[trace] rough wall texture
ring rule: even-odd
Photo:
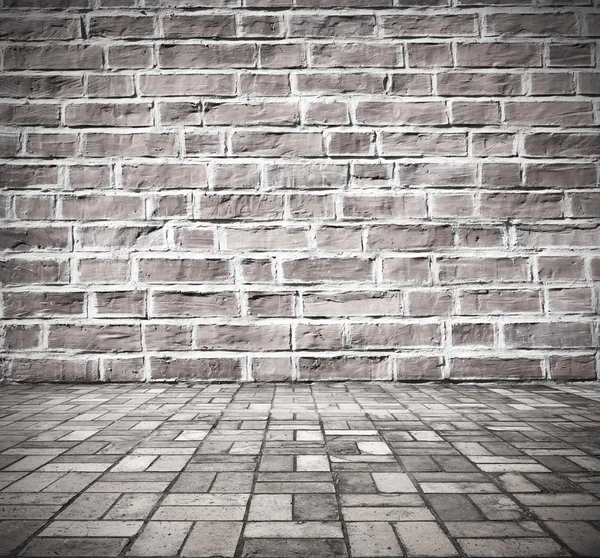
[[[0,116],[2,250],[4,375],[19,380],[152,380],[177,379],[254,380],[380,379],[593,379],[598,375],[598,281],[600,277],[599,100],[600,1],[594,0],[207,0],[100,0],[3,0],[0,18],[2,61]]]

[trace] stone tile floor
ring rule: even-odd
[[[523,385],[513,384],[409,385],[350,383],[345,384],[255,385],[0,385],[0,554],[4,556],[54,556],[315,557],[600,556],[600,386],[596,384],[560,385]]]

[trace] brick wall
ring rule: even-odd
[[[42,381],[205,379],[217,380],[420,379],[590,379],[598,376],[598,282],[600,278],[599,99],[600,1],[592,0],[242,0],[162,0],[18,0],[4,0],[0,15],[0,154],[5,164],[0,176],[3,373],[9,378]]]

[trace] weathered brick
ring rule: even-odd
[[[249,131],[235,131],[232,140],[232,152],[234,156],[287,157],[312,157],[324,155],[322,134],[314,132],[271,132]]]
[[[317,246],[320,250],[331,251],[344,251],[348,250],[355,251],[362,251],[362,230],[360,227],[336,226],[325,226],[318,229],[316,235],[316,240]]]
[[[473,155],[485,157],[487,156],[504,157],[509,157],[516,154],[515,135],[508,133],[483,133],[474,132],[471,137],[471,142]]]
[[[415,95],[420,96],[427,96],[432,94],[432,83],[431,76],[426,74],[420,73],[415,74],[407,73],[392,74],[390,90],[390,94],[401,96],[411,96]]]
[[[234,74],[220,74],[216,73],[206,74],[176,74],[163,73],[159,74],[142,74],[139,79],[140,87],[140,92],[142,96],[172,96],[203,95],[233,96],[235,87],[235,78]]]
[[[225,230],[226,238],[226,249],[238,251],[275,251],[282,250],[286,251],[297,250],[304,250],[308,249],[308,230],[302,227],[263,227],[265,228],[239,229],[229,228]]]
[[[515,313],[538,313],[542,310],[541,305],[540,292],[531,290],[520,290],[504,289],[502,290],[489,290],[467,291],[463,292],[460,297],[460,306],[462,315],[481,315]]]
[[[492,101],[454,101],[451,105],[451,120],[453,124],[466,125],[492,125],[500,123],[500,103]]]
[[[473,14],[448,15],[444,14],[434,14],[406,15],[387,15],[382,17],[382,26],[384,37],[451,37],[474,36],[477,34],[477,16]]]
[[[454,164],[432,163],[416,163],[397,165],[398,173],[401,184],[409,187],[425,185],[440,186],[471,186],[475,185],[476,173],[475,167],[471,164]]]
[[[256,66],[256,50],[254,45],[245,43],[234,43],[228,44],[208,43],[206,44],[162,44],[159,49],[159,63],[162,68],[229,68],[251,68]]]
[[[125,317],[146,317],[146,311],[145,305],[146,301],[146,293],[143,291],[105,291],[96,293],[93,310],[96,315],[104,316]]]
[[[236,297],[232,292],[202,293],[186,291],[177,292],[165,291],[154,291],[152,298],[149,315],[155,317],[220,317],[237,316],[239,312]]]
[[[516,227],[517,239],[518,245],[527,246],[552,247],[555,246],[592,247],[596,247],[600,245],[600,226],[595,224],[588,226],[584,225],[573,226],[567,225],[528,225],[524,224]]]
[[[102,47],[98,45],[55,45],[51,44],[42,46],[9,46],[4,53],[4,68],[11,70],[50,70],[54,69],[61,70],[87,70],[100,69],[102,65]]]
[[[453,64],[451,45],[447,43],[409,43],[407,46],[407,56],[408,66],[412,68],[441,67],[451,67]]]
[[[430,198],[429,209],[432,216],[445,218],[456,217],[468,217],[473,215],[475,211],[475,201],[471,193],[434,193]]]
[[[406,283],[429,284],[429,270],[430,264],[428,258],[422,257],[401,257],[399,258],[385,258],[383,261],[383,274],[384,280],[396,283]]]
[[[401,357],[394,359],[396,371],[394,377],[399,381],[424,381],[441,380],[443,371],[443,362],[441,358],[435,357],[420,356],[418,357]]]
[[[499,282],[513,282],[526,281],[528,272],[527,259],[522,257],[510,258],[495,258],[458,257],[454,258],[440,258],[438,262],[440,283],[463,283],[495,281]]]
[[[60,106],[53,104],[2,104],[0,107],[0,124],[4,126],[42,126],[55,127],[60,124]]]
[[[92,16],[89,21],[89,35],[91,38],[98,37],[127,39],[152,38],[154,35],[154,18],[150,16],[131,16],[120,14],[117,16]]]
[[[536,133],[525,136],[524,141],[525,155],[532,157],[592,157],[600,155],[600,137],[595,134],[565,133]]]
[[[283,217],[284,201],[283,196],[265,194],[261,195],[243,194],[220,194],[218,195],[207,195],[199,198],[198,218],[205,220],[224,220],[237,219],[270,220]]]
[[[367,156],[374,155],[375,151],[375,135],[371,133],[361,132],[334,132],[329,135],[326,151],[329,156],[340,156],[344,157],[353,156]]]
[[[363,73],[340,73],[329,72],[325,73],[302,73],[294,76],[295,86],[294,91],[301,95],[335,95],[351,93],[371,94],[384,93],[385,89],[386,81],[385,75],[381,74]]]
[[[350,67],[402,67],[402,53],[395,45],[363,42],[364,43],[338,43],[320,44],[312,45],[310,51],[311,66],[316,67],[336,68],[337,67],[345,68]]]
[[[373,262],[371,259],[359,258],[307,258],[282,261],[283,274],[285,282],[299,283],[307,283],[341,281],[361,281],[370,282],[373,278]]]
[[[452,324],[451,332],[452,338],[452,344],[458,346],[479,346],[492,347],[494,344],[494,325],[490,323],[473,323],[456,323]]]
[[[299,108],[297,103],[274,102],[254,103],[226,103],[213,104],[211,103],[205,105],[205,125],[237,125],[241,126],[262,125],[293,125],[299,123]]]
[[[14,292],[6,292],[3,297],[4,309],[4,317],[11,318],[44,317],[65,316],[82,316],[85,314],[84,303],[84,292],[36,292],[32,293]]]
[[[226,324],[228,325],[199,325],[194,328],[195,348],[202,350],[223,350],[268,351],[291,350],[291,334],[289,325]]]
[[[110,382],[140,382],[145,380],[144,363],[144,359],[139,357],[131,358],[109,359],[103,359],[102,364],[104,371],[104,380]]]
[[[150,103],[80,103],[67,105],[65,112],[65,121],[68,127],[110,127],[114,126],[127,127],[146,127],[152,125],[152,116],[151,111],[152,107]]]
[[[123,187],[129,190],[172,189],[206,189],[208,180],[207,174],[206,164],[175,164],[146,164],[124,165],[122,170],[123,182]]]
[[[115,157],[119,156],[134,157],[153,157],[176,156],[178,151],[175,133],[153,133],[149,132],[129,133],[115,133],[89,132],[83,137],[83,154],[88,157]]]
[[[600,195],[595,192],[590,192],[586,193],[574,193],[569,196],[571,207],[570,215],[574,217],[589,218],[600,217]]]
[[[280,382],[291,381],[293,376],[293,371],[291,359],[287,358],[273,358],[269,357],[263,358],[258,358],[254,357],[251,361],[251,376],[255,381],[264,382]]]
[[[224,137],[220,132],[209,132],[187,133],[185,137],[185,150],[187,156],[191,156],[224,155],[225,145]]]
[[[594,164],[586,163],[576,163],[535,163],[527,164],[525,171],[526,172],[525,183],[527,187],[552,188],[593,188],[597,186],[598,182],[598,170]]]
[[[440,248],[452,246],[453,242],[453,236],[451,227],[446,225],[374,225],[369,228],[367,243],[370,249],[383,250],[422,250],[436,248]]]
[[[555,312],[560,313],[589,313],[593,311],[592,289],[588,288],[557,288],[555,289],[548,289],[548,311],[551,313]]]
[[[407,296],[408,302],[408,315],[416,317],[433,316],[437,317],[452,314],[453,307],[452,294],[446,290],[422,289],[420,290],[413,290],[409,291]]]
[[[514,218],[527,219],[550,218],[558,218],[563,216],[563,196],[559,194],[513,193],[483,193],[480,200],[481,206],[480,212],[482,216],[492,218]]]
[[[425,196],[418,194],[400,194],[402,195],[388,196],[377,195],[375,196],[360,196],[352,195],[344,196],[343,201],[343,215],[345,218],[366,220],[411,217],[426,217],[426,211]]]
[[[89,352],[100,352],[113,351],[117,352],[136,351],[141,350],[141,333],[139,325],[108,325],[72,324],[68,325],[52,324],[49,326],[48,341],[49,348],[54,349],[66,350],[70,349]]]
[[[35,17],[24,17],[17,15],[0,17],[0,38],[16,41],[30,41],[63,40],[75,39],[80,38],[78,20],[73,17]]]
[[[14,325],[10,324],[5,326],[4,331],[4,348],[8,350],[21,350],[34,349],[40,347],[41,335],[41,327],[37,325]]]
[[[381,132],[381,152],[383,156],[424,156],[428,155],[435,156],[465,156],[467,153],[467,138],[466,134],[458,133],[423,133]]]
[[[560,73],[556,72],[548,73],[544,73],[540,72],[531,74],[531,94],[535,96],[566,95],[571,95],[575,93],[575,85],[573,73]]]
[[[248,72],[240,75],[239,80],[238,91],[240,95],[264,96],[269,97],[273,96],[277,97],[282,96],[289,95],[291,89],[289,75],[285,74],[261,73],[256,73]]]
[[[545,281],[580,280],[584,278],[584,264],[582,258],[577,256],[538,256],[538,272],[540,280]]]
[[[363,124],[388,126],[393,125],[416,124],[427,125],[446,124],[448,121],[444,103],[437,101],[428,102],[364,101],[359,101],[356,111],[357,122]]]
[[[438,94],[448,96],[502,96],[507,95],[514,96],[522,94],[522,82],[521,75],[517,74],[501,73],[496,74],[482,73],[448,72],[437,76],[437,90]]]
[[[73,98],[82,97],[84,92],[84,81],[83,76],[63,75],[59,74],[41,75],[17,74],[5,74],[0,82],[0,97],[56,98]]]
[[[375,17],[371,15],[359,15],[345,16],[339,15],[325,16],[313,14],[294,14],[290,17],[289,24],[289,33],[291,37],[313,37],[317,38],[328,37],[334,37],[338,38],[347,37],[364,37],[373,36],[375,32]]]
[[[369,316],[401,315],[402,309],[402,297],[400,291],[354,291],[356,292],[328,293],[304,293],[303,298],[304,315],[308,317],[320,317]]]
[[[428,346],[436,346],[440,344],[441,337],[439,325],[435,324],[393,323],[370,323],[366,324],[352,324],[350,327],[350,342],[352,346],[364,348],[394,348]]]
[[[17,252],[27,252],[41,250],[65,250],[69,248],[70,244],[70,228],[61,226],[47,227],[16,227],[0,229],[0,250],[5,250]]]
[[[595,360],[593,355],[587,356],[576,356],[572,357],[562,356],[551,356],[549,359],[549,377],[554,380],[596,380]]]
[[[165,247],[165,232],[161,226],[144,225],[138,226],[129,226],[107,225],[103,226],[97,225],[80,226],[76,227],[76,246],[85,250],[111,250],[118,248],[138,249],[142,250]]]
[[[107,66],[112,69],[143,69],[150,68],[152,64],[153,55],[151,46],[147,45],[125,44],[127,45],[112,45],[108,47]]]
[[[78,140],[77,135],[64,133],[57,134],[51,133],[42,134],[34,133],[28,133],[25,149],[28,155],[45,158],[52,157],[57,158],[68,157],[72,157],[76,155]]]
[[[514,124],[540,126],[585,126],[594,124],[594,120],[592,104],[588,102],[580,101],[569,102],[567,101],[536,101],[534,102],[507,102],[505,106],[505,116],[507,124]]]
[[[285,293],[248,293],[248,312],[250,316],[263,317],[290,317],[294,315],[294,298],[293,294]]]
[[[299,324],[294,327],[295,348],[302,350],[319,349],[332,350],[341,349],[344,347],[343,332],[343,324],[324,324],[311,323],[307,324]]]
[[[573,68],[576,67],[588,67],[593,66],[594,45],[589,43],[571,44],[561,44],[549,45],[548,58],[548,66],[553,67]]]
[[[256,14],[250,14],[241,16],[238,28],[238,32],[240,36],[245,37],[261,38],[280,37],[284,34],[284,29],[283,20],[279,15]]]
[[[542,379],[542,370],[540,360],[519,358],[512,359],[490,358],[456,358],[451,361],[450,379],[481,379],[485,380],[494,379]]]
[[[241,378],[241,365],[239,359],[229,358],[209,358],[197,356],[199,357],[193,358],[150,357],[151,380],[187,380],[218,381],[239,381]]]
[[[121,195],[109,196],[87,195],[81,195],[77,196],[66,196],[61,199],[62,214],[62,218],[68,220],[81,220],[85,221],[94,220],[104,220],[138,218],[142,218],[144,214],[143,199],[138,197]]]
[[[92,166],[78,165],[68,166],[68,186],[72,189],[86,189],[93,188],[95,189],[110,188],[110,171],[107,166],[99,165]]]
[[[600,73],[579,73],[578,78],[578,87],[579,93],[586,95],[598,95],[600,81]]]
[[[569,36],[578,34],[576,15],[572,13],[494,13],[486,16],[485,23],[486,35],[504,35],[517,36],[521,35],[540,36],[549,36],[554,37],[564,35]]]
[[[260,66],[263,68],[296,68],[305,66],[305,57],[303,45],[291,43],[279,43],[272,44],[260,44]]]
[[[129,281],[129,264],[127,260],[111,258],[110,259],[96,258],[91,258],[87,259],[80,259],[78,262],[78,282],[89,283],[120,283]]]
[[[542,67],[542,46],[538,43],[516,43],[486,42],[484,43],[458,43],[456,49],[456,66],[461,67],[484,68],[521,67]]]
[[[319,163],[311,163],[309,164],[294,164],[286,165],[278,164],[268,167],[266,173],[267,184],[270,188],[283,189],[331,189],[342,188],[347,185],[348,175],[347,165],[341,164]]]
[[[385,357],[303,357],[299,358],[299,379],[307,381],[324,380],[383,380],[390,379],[390,374],[388,362]]]
[[[511,348],[593,348],[591,323],[581,322],[555,322],[553,323],[528,323],[508,324],[504,325],[506,345]]]
[[[188,325],[170,324],[154,324],[156,325],[145,324],[143,332],[146,347],[151,350],[167,351],[188,350],[192,349],[192,326]]]
[[[220,259],[175,259],[143,258],[138,261],[139,279],[145,283],[193,283],[216,282],[228,282],[230,278],[229,261]]]
[[[73,359],[45,358],[34,359],[24,358],[16,358],[12,360],[9,377],[15,380],[34,382],[86,382],[97,381],[99,377],[98,362],[89,358],[77,360]]]
[[[199,15],[167,14],[162,19],[162,24],[165,37],[171,39],[208,38],[230,38],[235,37],[235,19],[233,14],[205,14]]]

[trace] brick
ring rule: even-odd
[[[481,346],[492,347],[494,344],[494,325],[486,323],[454,323],[451,330],[452,336],[452,344],[458,346]]]
[[[25,18],[17,16],[5,16],[0,18],[0,38],[5,39],[23,41],[66,40],[79,38],[79,29],[77,18],[44,17],[29,17]]]
[[[513,96],[522,94],[522,85],[521,76],[517,74],[499,73],[500,74],[478,73],[448,72],[437,76],[437,90],[438,94],[448,96],[499,96],[508,95]]]
[[[346,165],[342,164],[318,163],[309,163],[305,164],[292,164],[286,165],[278,164],[267,167],[266,174],[267,185],[272,188],[281,189],[309,189],[313,190],[322,189],[331,189],[342,188],[347,185],[348,177],[348,170]]]
[[[431,76],[420,73],[418,74],[402,73],[400,74],[393,74],[392,77],[390,89],[390,93],[394,95],[403,96],[422,95],[427,96],[432,94],[432,85]]]
[[[545,281],[580,280],[584,278],[583,260],[577,256],[538,256],[538,272],[540,280]]]
[[[179,124],[186,125],[201,125],[201,110],[200,103],[194,102],[168,102],[166,103],[160,103],[158,108],[160,116],[160,123],[164,125],[175,125]]]
[[[344,379],[357,380],[382,380],[389,379],[388,363],[386,357],[301,357],[299,360],[299,379],[304,380],[340,380]]]
[[[334,132],[329,135],[326,151],[329,156],[366,156],[373,155],[375,151],[375,135],[370,133],[350,132]]]
[[[555,72],[551,73],[533,73],[531,76],[531,94],[538,96],[563,95],[571,95],[575,93],[575,85],[574,78],[572,73],[562,73]]]
[[[63,350],[70,349],[91,352],[116,351],[133,351],[141,349],[141,334],[139,326],[131,325],[64,325],[54,324],[49,327],[48,344],[50,348]]]
[[[22,350],[39,348],[41,338],[40,336],[41,330],[40,326],[16,325],[7,325],[4,329],[4,347],[9,350]]]
[[[144,69],[152,67],[152,48],[147,45],[125,44],[127,45],[112,45],[108,47],[107,66],[112,69]]]
[[[521,35],[534,36],[547,36],[554,37],[563,35],[569,36],[578,34],[576,15],[572,13],[494,13],[487,16],[485,22],[487,35],[504,35],[517,36]]]
[[[280,68],[297,68],[305,66],[305,57],[303,45],[290,43],[277,43],[275,44],[261,44],[260,49],[260,64],[261,68],[267,68],[271,69]]]
[[[162,68],[187,68],[191,67],[200,69],[205,68],[250,68],[255,67],[256,54],[254,45],[242,43],[222,44],[212,43],[210,44],[162,44],[159,49],[159,63]]]
[[[175,240],[174,238],[175,245],[178,249],[186,251],[188,250],[209,251],[214,247],[214,234],[212,230],[203,228],[186,228],[182,227],[174,229]]]
[[[600,139],[597,135],[589,134],[567,133],[535,133],[525,136],[524,148],[526,156],[541,157],[571,157],[575,158],[584,157],[592,157],[600,154]]]
[[[93,310],[96,315],[122,317],[128,316],[137,317],[146,317],[146,296],[144,291],[104,291],[96,293]]]
[[[573,313],[578,312],[582,313],[591,312],[593,308],[592,297],[592,291],[588,288],[567,288],[563,289],[548,289],[548,308],[549,312],[560,312]]]
[[[251,362],[251,376],[255,381],[264,382],[284,382],[291,381],[293,376],[292,363],[289,358],[253,358]]]
[[[76,231],[76,246],[81,249],[88,250],[113,250],[118,247],[122,248],[137,249],[141,249],[160,248],[165,246],[164,230],[159,226],[129,226],[89,225],[78,227]]]
[[[353,227],[325,226],[318,229],[316,235],[316,242],[319,249],[331,251],[348,250],[354,250],[358,251],[362,250],[362,230],[358,227]]]
[[[230,38],[235,37],[235,22],[234,15],[230,14],[204,14],[200,16],[196,15],[184,15],[168,14],[163,17],[162,22],[164,33],[164,37],[171,39],[208,38]]]
[[[430,212],[433,217],[461,217],[473,215],[475,208],[473,196],[470,194],[444,194],[433,194],[430,199]]]
[[[369,323],[367,324],[352,324],[350,327],[350,337],[352,346],[363,348],[402,348],[400,347],[438,346],[441,341],[439,325],[430,324],[398,323]]]
[[[428,258],[422,257],[402,257],[398,258],[385,258],[383,261],[383,274],[384,280],[399,283],[410,283],[425,284],[429,283],[429,262]]]
[[[110,187],[110,172],[108,167],[99,165],[94,166],[74,165],[68,167],[68,184],[71,189],[106,188]]]
[[[551,356],[549,360],[549,378],[556,380],[596,380],[595,362],[594,357],[590,356]]]
[[[26,197],[15,197],[14,202],[14,211],[17,219],[30,220],[50,219],[53,218],[55,206],[54,198],[49,196],[28,196]]]
[[[240,37],[255,37],[260,38],[279,37],[283,35],[283,19],[276,15],[256,14],[243,15],[240,21],[239,30]]]
[[[297,103],[269,102],[263,103],[227,103],[211,104],[207,103],[205,106],[205,125],[235,125],[240,126],[265,125],[293,125],[299,123],[299,112]]]
[[[425,125],[446,124],[448,121],[444,103],[438,102],[419,102],[421,103],[385,101],[359,101],[356,111],[357,122],[361,124],[390,126],[391,125],[418,124]]]
[[[403,250],[421,250],[453,246],[453,237],[451,227],[444,225],[375,225],[369,228],[367,241],[369,248],[379,250],[396,250],[401,248]]]
[[[408,66],[412,68],[443,67],[451,67],[453,64],[451,45],[446,43],[409,43],[407,46],[407,52]]]
[[[11,189],[21,189],[34,188],[45,185],[51,186],[57,185],[59,181],[57,166],[45,166],[37,165],[33,166],[23,165],[5,165],[3,169],[3,185]]]
[[[206,188],[208,183],[206,165],[202,164],[139,164],[134,165],[124,165],[122,169],[123,183],[124,188],[130,190],[169,189],[189,189]]]
[[[6,158],[11,157],[15,157],[19,149],[19,136],[15,134],[0,134],[0,156]]]
[[[76,76],[56,74],[44,75],[36,75],[6,74],[3,78],[0,84],[0,97],[54,98],[56,97],[65,98],[73,98],[82,97],[84,92],[84,81],[82,76]]]
[[[40,359],[16,358],[12,360],[11,366],[10,377],[16,380],[32,382],[85,382],[96,381],[98,378],[98,365],[97,361],[86,359],[79,360],[54,358],[50,359]]]
[[[333,350],[343,348],[343,326],[340,324],[317,324],[312,323],[308,324],[299,324],[295,326],[294,334],[295,340],[295,348],[308,350],[313,349],[320,349]]]
[[[386,79],[384,75],[367,73],[336,73],[330,71],[326,73],[302,73],[294,76],[295,82],[295,86],[294,90],[301,95],[338,95],[347,93],[370,94],[384,93]]]
[[[499,103],[491,101],[453,101],[451,107],[451,120],[453,124],[468,125],[475,125],[479,126],[489,124],[487,125],[500,124],[500,107]]]
[[[148,325],[144,325],[144,338],[147,348],[151,350],[167,350],[171,351],[182,350],[190,350],[192,346],[192,327],[188,325],[164,324]]]
[[[0,123],[5,126],[42,126],[55,127],[59,125],[60,121],[60,106],[51,104],[2,104],[0,107]]]
[[[441,186],[447,186],[458,185],[463,186],[475,185],[475,178],[476,170],[474,166],[470,164],[453,164],[431,163],[417,163],[413,164],[405,164],[397,166],[400,182],[401,184],[411,187],[424,185]]]
[[[186,155],[197,155],[201,156],[212,155],[224,155],[225,144],[223,135],[218,132],[202,132],[200,133],[194,133],[186,134],[185,141],[185,145]]]
[[[364,43],[349,43],[339,44],[333,43],[312,45],[310,49],[311,62],[311,66],[316,67],[334,68],[339,67],[343,68],[354,67],[402,67],[402,55],[395,45],[362,42]]]
[[[594,121],[592,107],[591,103],[585,102],[537,101],[535,103],[525,102],[507,102],[505,106],[505,116],[507,124],[514,124],[540,126],[582,126],[593,125]]]
[[[510,348],[545,348],[549,347],[562,348],[591,348],[593,344],[591,324],[582,322],[562,322],[558,323],[531,323],[505,324],[506,345]]]
[[[320,133],[310,132],[303,133],[291,132],[282,133],[278,132],[235,131],[232,138],[232,150],[234,156],[305,157],[323,156],[323,141]]]
[[[396,370],[395,377],[398,381],[424,381],[441,380],[443,363],[439,357],[400,357],[395,360],[395,366]]]
[[[586,95],[598,95],[598,85],[600,82],[600,73],[579,73],[578,78],[578,87],[579,93]]]
[[[402,297],[399,291],[357,291],[356,292],[330,293],[304,293],[303,298],[304,315],[308,317],[317,317],[374,316],[400,315],[402,311]]]
[[[306,38],[311,37],[319,38],[328,37],[334,37],[338,38],[349,37],[367,37],[375,35],[375,17],[371,15],[336,16],[324,16],[313,14],[295,14],[290,17],[289,24],[289,36]]]
[[[481,133],[473,132],[471,142],[472,148],[474,156],[484,156],[509,157],[516,154],[515,135],[507,133]]]
[[[235,294],[226,292],[210,293],[200,293],[185,291],[181,292],[155,291],[152,298],[150,315],[160,317],[203,317],[238,316],[238,309]]]
[[[250,316],[263,317],[289,317],[294,315],[294,297],[292,294],[260,293],[248,293],[248,312]]]
[[[482,358],[454,358],[451,363],[450,378],[461,379],[503,379],[507,378],[522,379],[542,379],[542,374],[541,364],[539,360],[531,359],[504,359]]]
[[[77,196],[66,196],[61,198],[62,218],[69,220],[82,220],[86,221],[95,220],[103,220],[137,218],[143,218],[144,214],[143,202],[142,198],[130,196],[96,196],[81,195]]]
[[[109,382],[140,382],[145,380],[144,367],[144,362],[142,358],[129,358],[125,359],[103,359],[104,375],[104,379]]]
[[[282,265],[284,280],[287,282],[297,283],[295,282],[306,283],[341,281],[371,281],[373,272],[373,262],[371,259],[357,258],[312,258],[310,259],[299,259],[283,261]]]
[[[511,194],[499,193],[491,193],[489,194],[482,194],[480,202],[481,206],[480,212],[482,216],[492,218],[516,218],[527,219],[550,218],[558,218],[563,216],[563,199],[562,194],[509,193]]]
[[[475,36],[477,32],[477,16],[473,14],[450,15],[424,14],[419,15],[387,15],[382,17],[382,23],[383,35],[386,37],[452,37]]]
[[[235,76],[232,74],[220,73],[202,74],[186,74],[184,73],[172,74],[164,72],[160,74],[144,74],[140,75],[140,92],[142,96],[187,96],[192,92],[196,95],[204,95],[233,96],[235,88]]]
[[[78,140],[76,134],[55,134],[49,133],[45,134],[29,133],[27,137],[25,149],[28,155],[45,158],[50,157],[57,158],[68,157],[72,157],[76,155]]]
[[[290,327],[286,325],[239,325],[230,324],[226,325],[199,325],[194,328],[195,332],[194,336],[196,348],[202,350],[226,350],[267,351],[290,350],[291,346]]]
[[[594,164],[582,163],[532,163],[526,165],[525,172],[526,173],[525,182],[526,186],[530,187],[549,188],[592,188],[597,186],[598,182],[598,172]]]
[[[28,45],[26,46],[16,46],[8,47],[4,53],[4,68],[11,70],[50,70],[54,69],[61,70],[93,70],[102,68],[102,49],[100,45],[50,45],[38,46]]]
[[[408,312],[410,316],[438,316],[449,315],[452,311],[452,296],[450,292],[443,290],[428,290],[409,291],[408,296]]]
[[[84,135],[83,142],[83,154],[88,157],[114,157],[118,156],[135,157],[160,157],[177,155],[176,134],[143,132],[135,133],[113,133],[91,132]]]
[[[460,297],[461,315],[480,315],[514,313],[540,313],[542,310],[539,291],[523,290],[515,290],[506,289],[502,290],[468,291],[462,293]]]
[[[258,189],[260,185],[260,169],[258,165],[252,164],[241,163],[239,164],[215,164],[212,169],[211,185],[215,189]]]
[[[230,278],[229,261],[220,259],[184,259],[180,258],[174,259],[145,258],[138,261],[139,280],[145,283],[175,283],[179,282],[186,283],[227,282]]]
[[[467,138],[465,134],[455,133],[439,133],[441,134],[425,133],[381,132],[381,153],[385,156],[424,156],[428,155],[447,156],[465,156],[467,152],[466,142]]]
[[[150,360],[151,376],[152,380],[182,380],[195,379],[207,381],[235,381],[241,379],[241,367],[238,359],[230,358],[185,358],[153,357]]]
[[[262,195],[240,194],[220,194],[218,195],[209,195],[199,198],[198,218],[205,220],[224,220],[237,219],[270,220],[283,217],[284,200],[282,196],[266,194]]]
[[[104,283],[115,283],[128,281],[129,277],[129,266],[127,260],[111,259],[103,259],[81,259],[78,263],[78,276],[79,282]]]
[[[113,16],[94,16],[89,19],[89,36],[92,38],[98,37],[128,39],[151,38],[154,36],[154,18],[149,16],[129,16],[121,14],[117,17]]]
[[[5,318],[49,317],[62,316],[81,316],[85,315],[84,304],[84,293],[80,292],[38,292],[32,293],[10,292],[5,292],[3,298]]]
[[[151,105],[147,103],[110,104],[106,103],[87,103],[83,104],[72,104],[67,106],[65,112],[65,120],[67,125],[71,127],[97,127],[101,126],[108,127],[112,126],[129,127],[143,127],[152,125]]]
[[[276,97],[288,95],[290,92],[290,80],[287,74],[249,73],[242,73],[239,78],[239,83],[238,90],[241,95],[272,96]]]
[[[599,227],[594,224],[590,226],[546,225],[523,225],[517,227],[517,241],[518,245],[547,247],[558,246],[598,246],[598,239]]]
[[[0,238],[0,249],[18,252],[27,252],[39,250],[64,250],[68,248],[70,244],[70,231],[68,227],[33,227],[21,228],[17,227],[1,229]]]
[[[576,217],[591,218],[600,216],[600,196],[596,193],[590,192],[588,193],[575,193],[570,196],[571,208],[571,212],[572,216]]]
[[[583,67],[588,67],[593,66],[593,44],[582,43],[569,45],[563,44],[555,44],[549,46],[548,57],[548,65],[551,67],[562,67],[566,68]]]
[[[542,50],[541,45],[534,43],[512,43],[488,42],[486,43],[461,43],[457,44],[456,57],[456,64],[458,67],[481,68],[534,67],[542,67]]]
[[[440,282],[445,283],[497,281],[500,282],[523,281],[527,280],[527,258],[482,258],[458,257],[456,258],[440,258],[438,262]]]
[[[226,229],[226,242],[227,250],[245,251],[274,251],[283,250],[287,251],[308,249],[308,232],[305,228],[279,227],[269,227],[258,229]]]

